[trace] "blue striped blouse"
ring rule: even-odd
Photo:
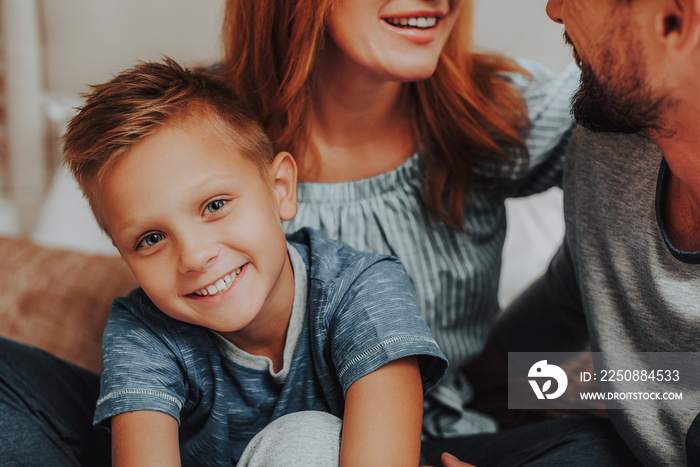
[[[427,436],[443,437],[497,430],[495,422],[489,416],[464,408],[473,398],[473,389],[457,369],[477,356],[483,348],[491,327],[500,310],[497,296],[502,252],[506,230],[505,199],[537,193],[561,184],[564,151],[573,126],[568,104],[578,82],[578,70],[573,65],[558,75],[533,62],[520,61],[535,79],[529,81],[517,75],[513,80],[523,93],[531,121],[531,130],[527,143],[531,158],[517,156],[513,167],[503,167],[498,183],[493,184],[492,171],[484,167],[475,169],[477,180],[474,192],[465,211],[466,234],[450,229],[430,216],[424,203],[423,166],[420,154],[415,154],[397,169],[371,178],[341,183],[298,183],[298,212],[295,218],[285,224],[285,230],[291,232],[305,226],[316,228],[361,250],[396,255],[404,264],[412,281],[419,307],[435,338],[450,362],[450,370],[440,385],[427,396],[424,419],[424,431]]]

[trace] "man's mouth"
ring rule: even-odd
[[[565,30],[563,34],[565,44],[571,47],[572,50],[572,54],[575,61],[578,66],[581,67],[583,63],[581,58],[571,38]]]
[[[402,28],[429,29],[435,27],[439,20],[437,16],[419,16],[415,17],[410,17],[392,18],[394,17],[384,18],[384,21],[392,26]]]
[[[194,294],[198,296],[209,296],[219,294],[224,292],[229,289],[234,282],[237,276],[241,272],[243,267],[239,267],[238,269],[226,275],[212,283],[200,289],[195,291]]]

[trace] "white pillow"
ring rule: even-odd
[[[117,255],[117,251],[109,239],[99,228],[86,201],[69,171],[65,166],[61,166],[55,173],[41,210],[38,221],[31,238],[41,245],[68,249],[90,253]],[[82,100],[74,95],[50,93],[44,96],[44,111],[54,130],[54,134],[62,135],[65,131],[68,122],[76,112],[76,108],[82,104]]]
[[[3,197],[0,197],[0,236],[19,236],[19,222],[16,210],[12,203]]]
[[[499,291],[499,301],[503,308],[536,279],[545,272],[554,254],[562,242],[564,234],[563,203],[562,189],[553,188],[548,191],[525,198],[514,198],[506,200],[508,229],[505,241]]]
[[[94,218],[87,202],[83,197],[68,169],[63,165],[55,174],[51,187],[47,195],[36,227],[31,237],[35,242],[45,246],[70,249],[87,253],[95,253],[117,255],[118,252],[109,239],[99,228]]]

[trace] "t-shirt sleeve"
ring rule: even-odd
[[[447,361],[431,334],[429,329],[419,312],[408,276],[400,262],[393,258],[386,258],[368,265],[349,285],[335,287],[341,293],[328,297],[332,301],[337,301],[337,306],[330,305],[334,311],[329,318],[329,338],[331,354],[344,394],[353,382],[392,361],[409,356],[417,356],[420,368],[424,393],[433,388],[445,374]],[[341,277],[338,282],[342,283],[345,278]]]
[[[136,291],[131,293],[127,298],[119,298],[113,303],[103,337],[101,386],[94,419],[94,424],[106,424],[110,418],[121,413],[146,410],[163,412],[180,421],[180,412],[186,399],[185,376],[182,367],[177,358],[178,350],[174,342],[169,336],[166,323],[162,319],[158,310]]]
[[[518,62],[531,76],[531,80],[518,75],[513,76],[514,83],[521,91],[526,104],[530,123],[530,128],[526,141],[529,157],[526,164],[516,163],[512,171],[505,170],[504,174],[509,174],[515,184],[510,196],[526,196],[544,191],[554,186],[561,187],[564,156],[575,125],[571,112],[571,100],[578,86],[580,71],[573,63],[558,74],[554,73],[545,66],[529,60],[519,60]]]

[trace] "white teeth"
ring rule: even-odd
[[[201,296],[216,295],[214,294],[220,293],[228,289],[233,283],[237,275],[241,272],[242,268],[240,267],[233,273],[225,275],[222,279],[219,279],[214,283],[194,292],[196,295]]]
[[[408,17],[396,18],[386,18],[385,21],[390,24],[394,26],[405,27],[410,27],[422,29],[433,28],[437,23],[437,17],[414,17],[406,18]]]

